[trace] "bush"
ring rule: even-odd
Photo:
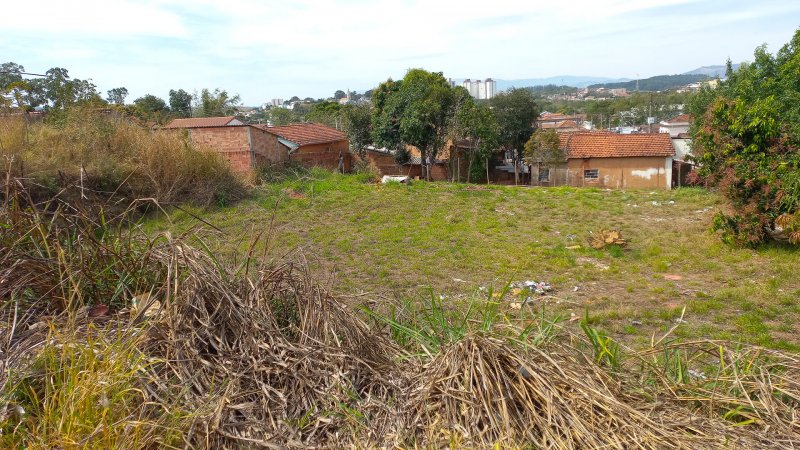
[[[121,116],[83,108],[73,108],[56,123],[27,125],[22,119],[7,118],[0,123],[0,155],[5,156],[7,170],[12,177],[24,179],[35,201],[43,201],[57,195],[122,199],[154,198],[163,203],[190,202],[205,206],[229,202],[247,195],[243,183],[232,171],[222,156],[214,152],[196,148],[178,133],[154,132],[133,123]]]
[[[778,236],[786,237],[792,244],[800,245],[800,132],[800,80],[796,75],[800,69],[800,29],[790,43],[786,45],[775,55],[770,55],[764,47],[757,48],[753,64],[743,64],[736,73],[729,69],[728,78],[717,90],[705,89],[693,100],[692,109],[695,119],[692,129],[695,155],[700,165],[700,176],[708,185],[717,187],[730,202],[734,212],[730,214],[719,214],[715,219],[714,228],[722,231],[723,239],[731,243],[755,245]]]

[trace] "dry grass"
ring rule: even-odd
[[[22,180],[35,201],[46,201],[56,196],[66,197],[70,200],[93,198],[112,204],[119,202],[125,207],[134,199],[154,198],[163,204],[174,202],[193,202],[202,206],[231,203],[247,194],[243,184],[231,171],[226,161],[217,153],[194,148],[180,134],[151,131],[125,118],[86,109],[76,108],[69,111],[61,122],[56,124],[40,123],[28,125],[20,118],[0,118],[0,161],[5,169],[10,168],[12,175]]]

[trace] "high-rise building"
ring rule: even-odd
[[[463,81],[462,86],[467,89],[472,97],[476,99],[490,99],[494,97],[496,93],[496,83],[492,78],[488,78],[484,81],[477,79],[475,80],[467,79]]]
[[[495,96],[496,90],[496,82],[491,78],[487,78],[484,83],[485,87],[485,99],[491,99]]]

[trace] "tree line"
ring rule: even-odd
[[[41,109],[56,117],[72,106],[116,107],[143,120],[163,123],[173,118],[222,116],[235,114],[237,106],[241,103],[238,95],[231,96],[227,91],[219,89],[203,89],[192,94],[183,89],[170,89],[168,101],[151,94],[137,98],[130,104],[125,104],[129,93],[126,87],[119,87],[108,90],[103,98],[96,85],[89,80],[71,78],[67,69],[56,67],[50,69],[43,74],[26,75],[25,66],[12,62],[0,64],[0,108],[8,110],[31,111]]]

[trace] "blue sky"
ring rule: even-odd
[[[679,0],[580,0],[560,1],[489,0],[485,1],[345,0],[203,0],[195,1],[157,0],[109,0],[87,1],[37,0],[34,7],[23,1],[4,5],[0,21],[0,62],[12,61],[40,74],[52,67],[66,67],[74,78],[91,78],[101,91],[124,85],[131,92],[128,101],[148,93],[166,98],[169,89],[221,88],[240,95],[246,105],[258,105],[274,97],[330,97],[336,89],[366,90],[389,77],[400,78],[409,67],[420,67],[456,78],[520,79],[567,75],[585,75],[633,78],[685,72],[700,66],[751,59],[754,47],[766,43],[772,53],[789,41],[800,24],[800,3],[796,0],[723,1]]]

